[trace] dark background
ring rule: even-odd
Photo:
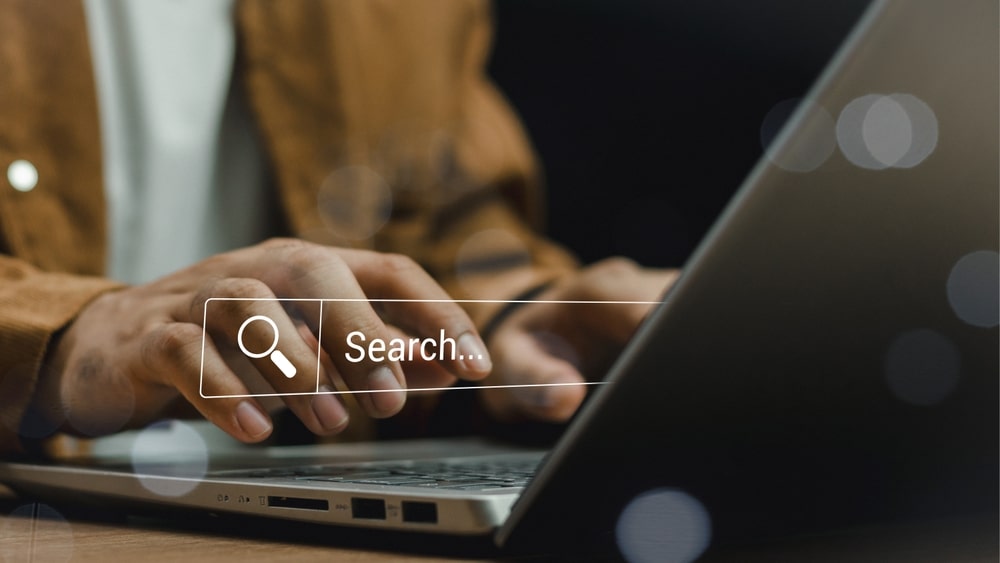
[[[721,0],[705,2],[674,0],[500,0],[494,5],[497,34],[490,72],[523,118],[545,168],[548,188],[548,232],[588,263],[609,255],[623,254],[651,266],[681,266],[762,153],[761,122],[777,102],[804,95],[863,11],[869,0],[806,1],[798,0]]]

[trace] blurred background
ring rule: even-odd
[[[494,7],[497,32],[490,72],[523,118],[545,168],[548,190],[548,232],[587,262],[611,255],[627,255],[648,266],[681,266],[763,152],[762,137],[768,141],[795,104],[785,104],[773,113],[762,133],[764,118],[782,101],[803,96],[869,3],[865,0],[823,2],[792,0],[717,0],[709,3],[686,0],[499,0]]]

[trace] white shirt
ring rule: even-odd
[[[105,185],[109,224],[109,276],[130,283],[142,283],[170,273],[215,253],[255,243],[274,232],[275,210],[266,186],[266,170],[240,86],[231,79],[235,49],[232,0],[85,0],[100,112]]]

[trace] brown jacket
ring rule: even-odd
[[[512,112],[483,74],[491,33],[488,4],[480,0],[441,0],[414,2],[403,0],[240,0],[237,5],[238,54],[235,71],[243,81],[269,162],[288,232],[312,241],[404,253],[417,259],[456,298],[506,299],[572,268],[573,260],[557,247],[537,238],[528,227],[538,221],[538,173],[529,145]],[[36,167],[40,180],[32,191],[21,193],[0,178],[0,450],[16,446],[18,429],[50,339],[94,297],[119,285],[104,278],[106,235],[98,110],[84,15],[80,0],[0,0],[0,163],[4,170],[14,160],[25,159]],[[348,222],[377,226],[381,203],[364,189],[329,190],[332,172],[358,164],[378,171],[390,184],[393,210],[386,224],[369,237],[358,239]],[[469,310],[481,325],[496,309],[483,305]],[[513,236],[473,235],[498,228]]]

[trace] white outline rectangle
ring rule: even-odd
[[[514,304],[590,304],[619,305],[660,305],[661,301],[597,301],[575,300],[508,300],[444,299],[378,299],[344,298],[313,299],[305,298],[255,298],[213,297],[206,300],[204,305],[202,329],[202,349],[199,379],[199,395],[205,399],[301,396],[325,394],[340,395],[391,392],[399,392],[394,390],[372,390],[320,391],[319,381],[321,348],[317,353],[316,392],[274,393],[255,393],[232,395],[205,395],[203,390],[205,353],[207,338],[207,316],[209,303],[215,301],[262,301],[319,303],[321,319],[323,304],[327,302],[405,303],[449,303]],[[575,383],[551,383],[492,385],[464,385],[444,387],[414,388],[406,388],[406,392],[428,392],[456,390],[574,386],[583,386],[604,385],[604,381],[590,381]],[[322,334],[322,321],[317,330],[317,342],[321,342]]]

